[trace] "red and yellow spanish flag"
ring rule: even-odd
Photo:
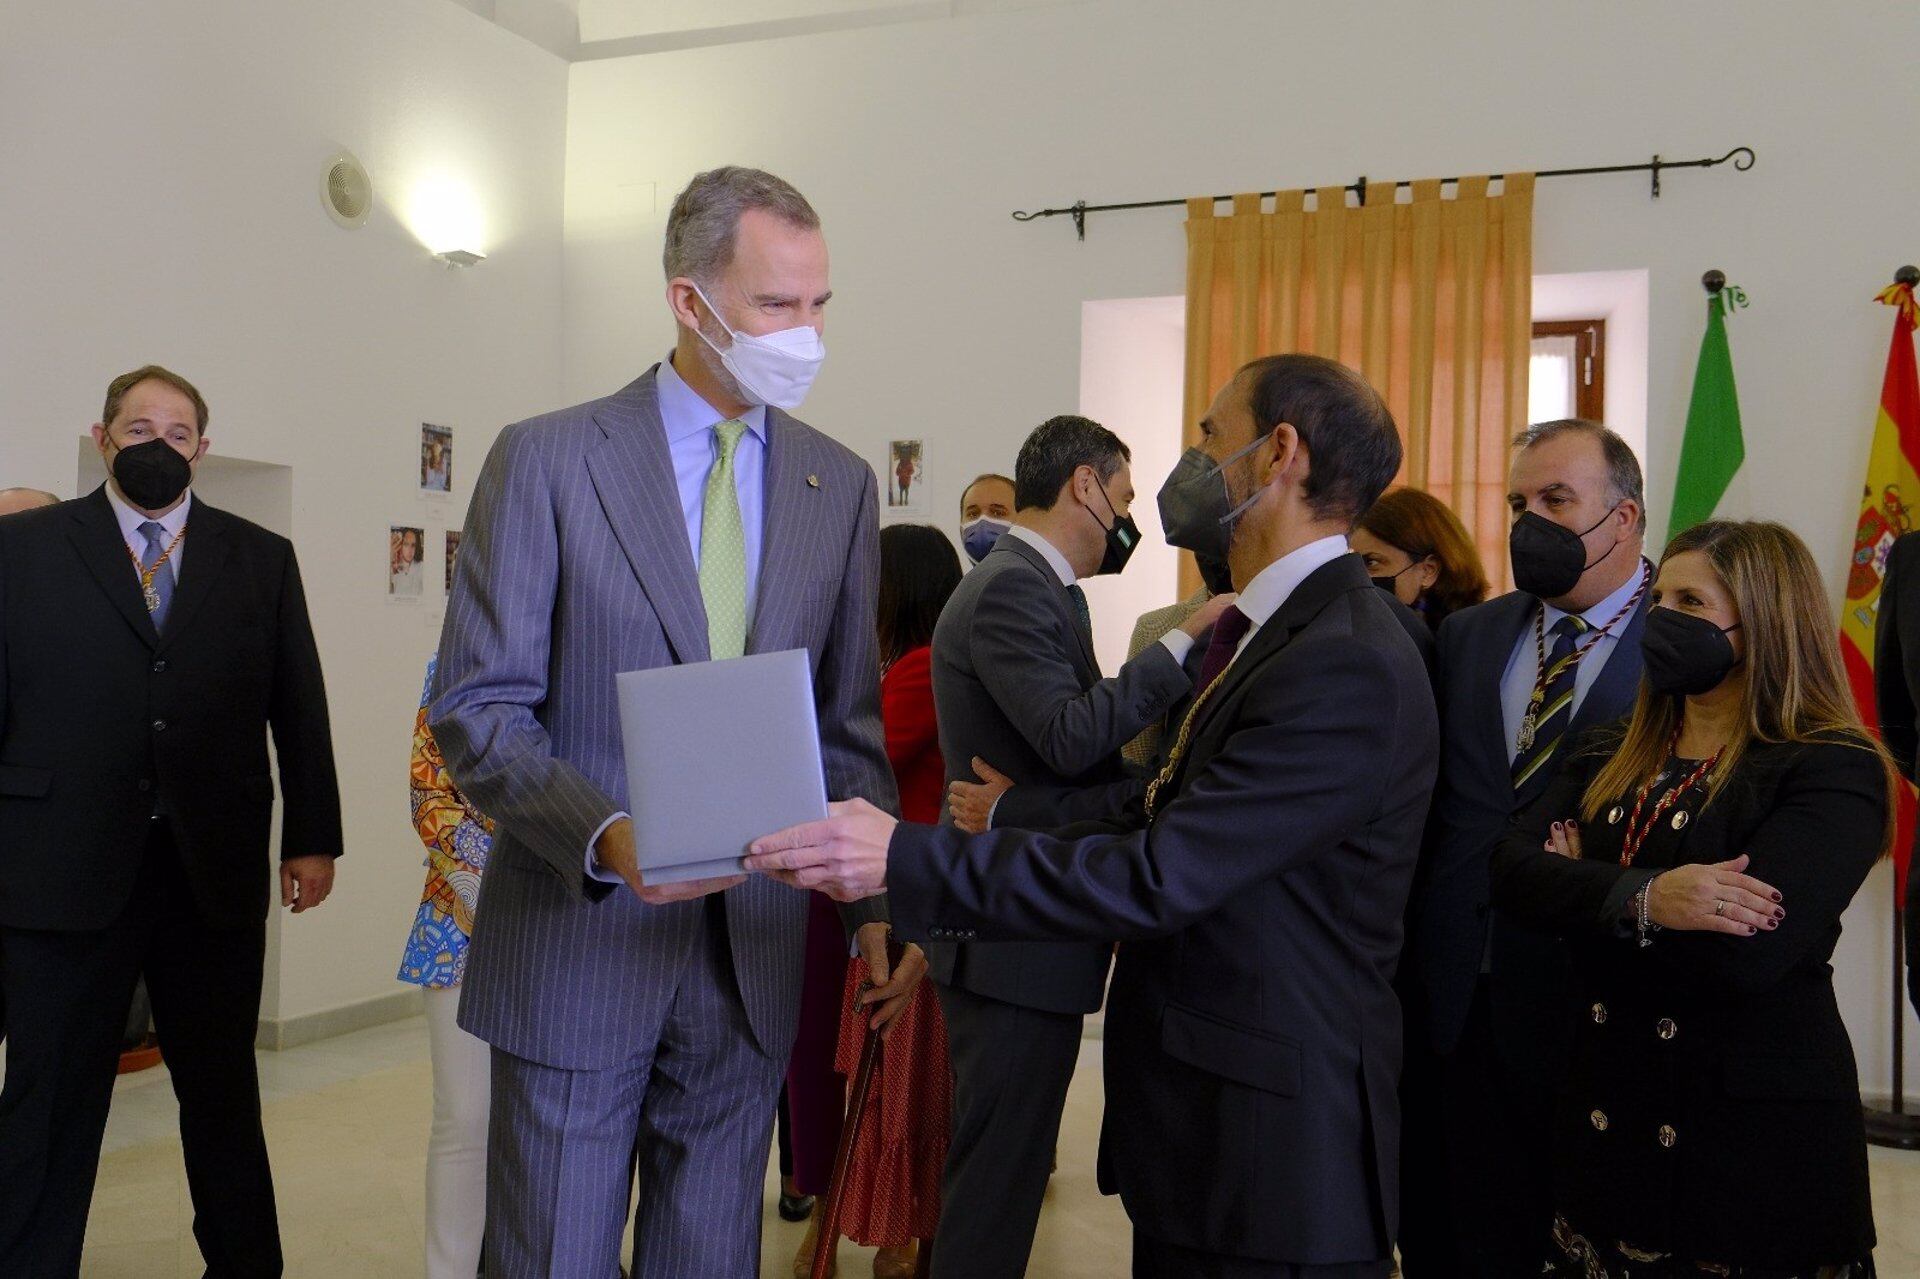
[[[1878,731],[1873,665],[1875,621],[1888,553],[1895,539],[1915,527],[1915,512],[1906,503],[1920,501],[1920,375],[1917,371],[1913,333],[1920,322],[1920,308],[1911,285],[1895,284],[1878,295],[1878,301],[1895,307],[1897,311],[1876,422],[1842,614],[1840,644],[1855,701],[1868,727]],[[1906,871],[1915,823],[1915,798],[1911,787],[1901,786],[1895,849],[1897,901],[1904,901]]]

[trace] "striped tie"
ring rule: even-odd
[[[1534,738],[1527,748],[1519,751],[1512,762],[1513,785],[1518,791],[1552,759],[1572,719],[1578,667],[1572,659],[1578,637],[1591,629],[1582,617],[1570,614],[1557,622],[1550,632],[1554,638],[1547,659],[1548,680],[1535,724]]]

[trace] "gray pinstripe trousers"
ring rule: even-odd
[[[729,951],[722,897],[707,897],[698,942],[689,949],[661,1026],[630,1060],[609,1070],[567,1070],[541,1065],[495,1048],[489,1140],[486,1251],[489,1279],[615,1279],[628,1199],[630,1159],[634,1161],[637,1202],[633,1279],[745,1279],[758,1274],[762,1191],[778,1089],[787,1061],[760,1052],[738,993]]]

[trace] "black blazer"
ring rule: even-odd
[[[1463,1032],[1491,934],[1494,1033],[1512,1043],[1537,1039],[1544,1008],[1556,1006],[1564,986],[1566,960],[1557,942],[1502,919],[1490,908],[1489,867],[1492,854],[1515,814],[1550,786],[1554,765],[1541,768],[1518,793],[1511,783],[1511,745],[1504,725],[1501,684],[1507,664],[1540,603],[1535,597],[1517,591],[1449,615],[1438,633],[1438,681],[1442,730],[1440,775],[1409,911],[1408,953],[1402,987],[1409,994],[1411,1019],[1440,1054],[1451,1053]],[[1643,598],[1574,715],[1569,734],[1619,719],[1631,710],[1641,677],[1640,646],[1647,601]]]
[[[1084,825],[1052,835],[998,829],[972,838],[946,827],[899,826],[888,862],[895,917],[931,931],[994,938],[1077,937],[1121,940],[1105,1023],[1107,1110],[1099,1154],[1102,1189],[1120,1194],[1138,1230],[1156,1239],[1205,1251],[1309,1265],[1386,1257],[1397,1214],[1401,1013],[1390,981],[1401,945],[1402,913],[1436,769],[1437,725],[1430,684],[1419,655],[1356,555],[1347,554],[1312,573],[1256,633],[1200,712],[1185,760],[1152,826]]]
[[[1591,821],[1581,815],[1581,795],[1619,737],[1617,726],[1587,735],[1553,784],[1515,823],[1494,857],[1493,888],[1497,908],[1570,939],[1575,979],[1566,1010],[1578,1025],[1555,1136],[1558,1207],[1580,1233],[1699,1261],[1796,1273],[1865,1259],[1875,1241],[1855,1058],[1835,1000],[1830,959],[1840,934],[1840,917],[1881,853],[1889,799],[1883,770],[1873,750],[1842,743],[1755,745],[1711,804],[1690,793],[1655,827],[1631,869],[1617,864],[1634,795],[1620,796]],[[1662,931],[1643,949],[1625,920],[1630,896],[1664,867],[1729,860],[1745,853],[1751,874],[1782,893],[1785,917],[1779,928],[1752,936]],[[1568,861],[1542,849],[1549,823],[1571,817],[1581,821],[1585,859]],[[1677,832],[1674,813],[1690,815]]]
[[[231,928],[263,920],[274,892],[268,851],[274,798],[265,737],[271,726],[284,800],[283,855],[341,854],[341,817],[321,671],[291,543],[253,524],[194,499],[166,633],[156,635],[104,487],[85,497],[0,520],[0,926],[50,930],[103,928],[121,912],[133,889],[155,809],[168,815],[195,901],[210,922]]]
[[[1125,775],[1119,748],[1160,717],[1191,687],[1189,677],[1161,644],[1150,645],[1111,678],[1103,680],[1091,644],[1065,587],[1038,548],[1010,533],[962,581],[943,610],[932,641],[932,678],[946,780],[976,780],[970,761],[977,756],[1024,786],[1102,783]],[[1095,1011],[1103,1000],[1111,954],[1109,944],[1012,942],[976,946],[929,938],[926,944],[931,974],[939,981],[1015,1005],[1068,1014]],[[1035,826],[1063,825],[1064,818],[1034,812]]]

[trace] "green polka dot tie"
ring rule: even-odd
[[[699,582],[707,616],[711,659],[717,660],[740,657],[745,654],[747,635],[747,573],[744,529],[736,489],[734,464],[737,447],[748,426],[743,422],[731,419],[714,427],[719,441],[719,455],[707,478],[703,509]]]

